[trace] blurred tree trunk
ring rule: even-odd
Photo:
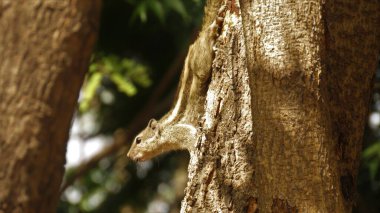
[[[182,212],[319,212],[351,212],[355,197],[357,173],[363,133],[369,104],[372,82],[378,58],[379,46],[379,2],[367,0],[309,1],[274,1],[227,0],[227,12],[224,20],[222,34],[217,40],[211,80],[206,93],[205,114],[200,122],[201,136],[191,156],[189,168],[189,180],[182,205]],[[205,18],[204,29],[215,19],[216,12],[224,1],[209,0]]]
[[[68,137],[68,132],[80,89],[96,37],[100,7],[100,0],[27,1],[17,0],[0,0],[0,159],[0,212],[55,212],[59,197],[59,189],[64,171],[66,144]]]

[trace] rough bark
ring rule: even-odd
[[[0,212],[54,212],[59,198],[59,189],[64,171],[65,154],[69,128],[79,92],[95,40],[100,10],[100,0],[29,1],[17,0],[0,0],[0,152]]]
[[[253,185],[253,160],[252,127],[251,98],[247,68],[246,56],[242,25],[238,4],[234,5],[230,2],[227,6],[227,12],[224,18],[223,29],[215,45],[216,52],[212,69],[212,75],[204,103],[205,113],[200,123],[202,133],[195,150],[191,152],[191,159],[189,167],[189,175],[190,181],[186,190],[186,195],[182,205],[182,211],[189,212],[243,212],[256,189]]]
[[[181,212],[351,212],[355,194],[355,186],[359,156],[371,89],[371,83],[376,66],[379,47],[379,2],[370,0],[362,1],[343,0],[337,1],[286,1],[210,0],[206,9],[205,25],[215,18],[216,11],[224,4],[228,5],[221,36],[217,39],[211,79],[206,94],[203,117],[199,121],[200,137],[195,149],[191,153],[189,169],[189,179]]]

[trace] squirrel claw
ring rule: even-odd
[[[223,5],[219,8],[218,13],[218,17],[224,17],[225,15],[225,14],[227,7],[226,5]]]
[[[226,5],[222,5],[219,9],[217,14],[216,23],[217,25],[221,26],[224,20],[225,15],[227,8],[227,6]]]
[[[215,36],[213,37],[218,37],[220,33],[220,30],[222,26],[224,19],[225,13],[227,8],[226,5],[222,5],[218,11],[217,17],[216,18],[212,23],[210,26],[211,30],[211,34]]]

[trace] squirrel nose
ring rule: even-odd
[[[140,137],[136,137],[136,144],[142,143],[141,142],[141,138]]]

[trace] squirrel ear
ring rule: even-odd
[[[157,126],[158,122],[154,119],[151,119],[148,124],[148,127],[154,130]]]

